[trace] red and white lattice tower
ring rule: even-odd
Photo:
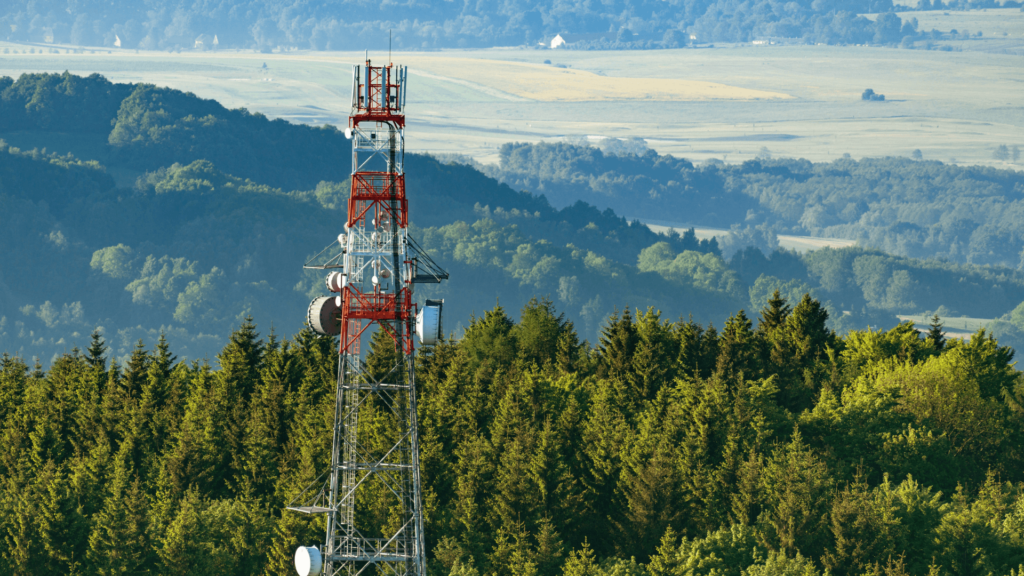
[[[335,295],[313,299],[306,316],[310,327],[319,333],[339,336],[339,363],[331,464],[322,477],[287,507],[298,512],[326,515],[326,539],[322,547],[300,547],[296,554],[296,566],[301,576],[320,574],[353,576],[372,572],[389,576],[425,576],[425,557],[419,469],[414,360],[414,330],[424,345],[433,345],[441,335],[441,301],[427,300],[422,309],[413,302],[414,284],[440,282],[448,275],[433,263],[408,234],[409,219],[404,170],[404,135],[407,68],[399,66],[372,66],[368,58],[364,65],[353,66],[352,110],[346,135],[352,142],[351,189],[343,234],[304,267],[327,271],[326,288]],[[394,366],[368,370],[360,355],[360,342],[373,326],[394,341]],[[381,524],[380,510],[386,510],[384,525],[374,525],[371,516]]]

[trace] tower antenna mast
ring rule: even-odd
[[[326,516],[326,536],[323,546],[300,547],[296,552],[296,568],[301,576],[359,576],[363,575],[426,576],[415,381],[414,330],[429,351],[442,335],[441,316],[442,300],[426,300],[422,308],[412,301],[415,283],[436,283],[449,278],[409,236],[404,164],[404,140],[407,68],[403,66],[372,66],[367,55],[365,64],[353,66],[351,112],[345,135],[352,140],[351,187],[343,233],[303,267],[326,271],[326,289],[336,295],[314,298],[307,312],[308,325],[317,333],[340,337],[331,461],[325,474],[291,502],[288,510]],[[367,366],[360,354],[360,343],[373,326],[393,347],[384,365]],[[365,510],[386,511],[370,518]]]

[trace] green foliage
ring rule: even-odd
[[[807,284],[796,279],[791,280],[787,282],[775,277],[762,274],[749,289],[751,310],[757,310],[763,308],[769,301],[770,297],[775,293],[779,293],[782,297],[791,302],[797,302],[806,294],[815,296],[814,291]]]
[[[312,187],[317,184],[297,168],[301,155],[309,151],[322,162],[326,157],[340,157],[344,155],[338,131],[330,125],[321,128],[295,127],[282,120],[269,121],[261,114],[251,114],[245,110],[228,110],[214,101],[201,99],[192,94],[140,83],[121,103],[107,141],[118,155],[133,166],[151,169],[160,167],[169,158],[178,163],[189,164],[198,160],[208,160],[233,174],[258,180],[274,186]],[[347,174],[338,166],[327,179],[342,182]],[[187,186],[209,185],[200,179],[189,179]],[[273,149],[262,145],[269,141],[277,141]]]
[[[774,574],[951,574],[1006,573],[1024,562],[1024,382],[1008,351],[982,330],[968,342],[950,340],[940,349],[906,323],[889,330],[832,334],[822,305],[806,295],[794,307],[776,292],[761,312],[757,328],[741,311],[730,318],[721,333],[690,320],[669,323],[657,310],[625,309],[609,318],[598,349],[582,343],[551,301],[536,297],[525,304],[516,323],[499,305],[471,321],[462,338],[444,341],[416,359],[424,510],[432,574],[659,576]],[[98,332],[88,353],[65,354],[45,373],[7,355],[0,364],[0,537],[0,566],[8,573],[289,574],[294,547],[321,539],[323,524],[282,510],[328,463],[335,395],[336,342],[304,330],[288,341],[262,337],[247,317],[211,365],[178,361],[164,338],[150,351],[140,342],[124,362],[105,363],[106,345]],[[386,489],[371,482],[357,505],[367,535],[395,528]],[[366,404],[359,417],[369,454],[388,448],[395,432],[379,406]],[[391,336],[375,332],[365,361],[372,374],[396,361]]]
[[[22,74],[15,82],[8,78],[0,79],[0,132],[40,129],[62,132],[107,133],[110,129],[109,119],[115,114],[120,103],[131,91],[131,85],[111,83],[99,74],[93,74],[85,78],[65,72],[61,74]]]
[[[731,271],[720,257],[714,254],[703,254],[693,251],[685,251],[674,255],[667,242],[659,242],[641,251],[637,268],[642,272],[656,272],[667,279],[675,280],[681,283],[686,283],[705,290],[721,292],[735,298],[739,297],[740,281],[735,272]]]

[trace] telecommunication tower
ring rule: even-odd
[[[308,307],[307,322],[317,333],[340,336],[334,425],[330,468],[287,507],[292,511],[326,515],[326,539],[321,547],[300,547],[295,554],[299,576],[380,574],[390,576],[424,576],[426,570],[420,485],[413,331],[424,345],[431,346],[441,337],[441,300],[427,300],[421,309],[413,300],[415,283],[438,283],[448,277],[409,236],[404,164],[404,140],[407,67],[392,65],[372,66],[368,57],[363,65],[353,66],[351,113],[345,134],[352,142],[351,186],[344,233],[303,267],[327,271],[326,289],[337,295],[315,298]],[[390,369],[369,371],[360,355],[360,341],[372,326],[393,340],[396,360]],[[384,526],[370,525],[365,516],[372,496],[375,509],[388,511]]]

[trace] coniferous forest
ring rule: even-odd
[[[1024,377],[1012,367],[1013,353],[982,331],[968,341],[944,340],[940,325],[922,335],[906,323],[887,331],[852,331],[841,337],[827,327],[827,310],[809,296],[789,303],[776,292],[756,316],[739,311],[719,328],[624,307],[605,323],[595,347],[580,339],[573,325],[544,298],[529,301],[516,323],[500,306],[470,320],[463,337],[417,353],[417,379],[426,525],[431,576],[570,576],[1022,574],[1024,557]],[[102,336],[60,357],[46,370],[5,354],[0,365],[0,535],[0,574],[291,574],[293,549],[322,539],[322,520],[282,510],[328,466],[338,343],[305,330],[288,339],[260,329],[248,317],[213,362],[177,361],[173,341],[139,342],[127,362],[110,361]],[[391,522],[385,500],[371,491],[358,503],[369,533]],[[394,361],[392,340],[374,335],[365,358],[369,371]],[[388,429],[383,409],[370,404],[359,415],[367,431]]]

